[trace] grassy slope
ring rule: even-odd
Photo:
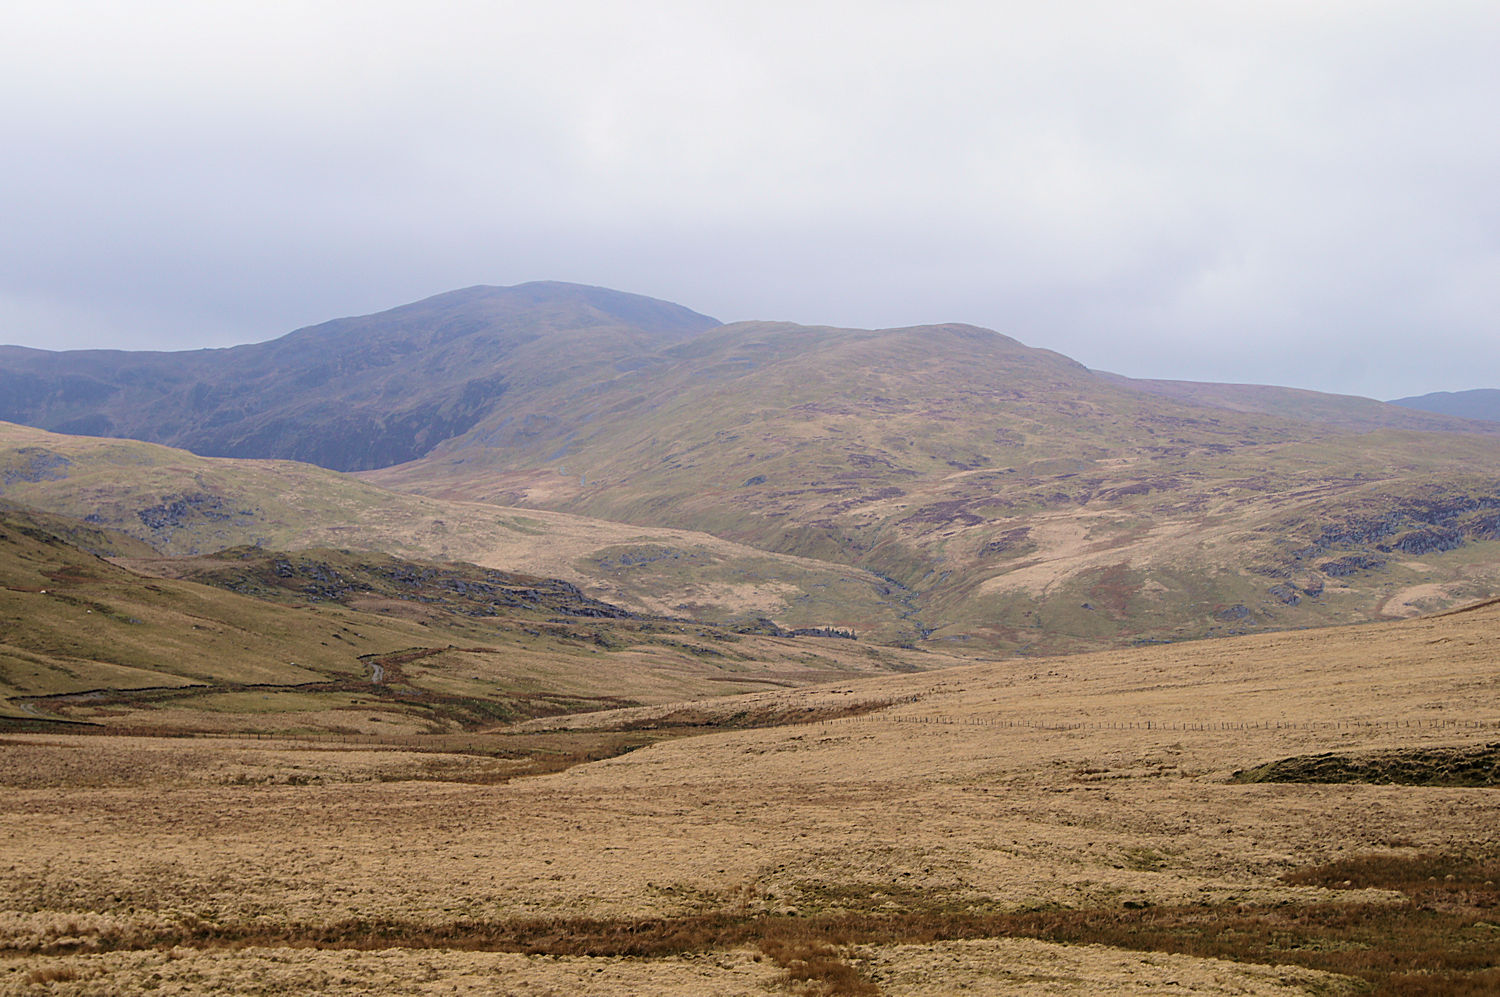
[[[17,696],[71,693],[104,688],[136,688],[222,682],[287,684],[367,674],[358,654],[410,646],[418,632],[412,627],[383,621],[287,609],[190,583],[147,579],[75,548],[21,512],[0,513],[0,598],[6,623],[0,650],[0,693],[12,702]],[[351,621],[367,627],[357,635],[350,632]],[[336,632],[337,644],[326,643]]]
[[[820,987],[837,969],[802,978],[825,993],[998,993],[1042,986],[1057,994],[1137,993],[1171,988],[1206,994],[1493,994],[1497,851],[1492,790],[1448,786],[1233,784],[1232,772],[1267,760],[1335,751],[1355,757],[1493,743],[1499,610],[1493,606],[1442,618],[1231,639],[842,682],[814,694],[817,702],[898,701],[896,706],[831,722],[729,730],[673,740],[546,777],[502,783],[484,734],[468,755],[419,755],[373,738],[368,744],[7,736],[0,828],[11,848],[0,875],[10,914],[0,927],[15,992],[25,992],[24,973],[59,972],[58,992],[136,991],[159,982],[202,991],[254,976],[291,990],[345,993],[395,988],[418,973],[434,987],[638,993],[695,970],[676,993],[757,993],[778,985],[773,965],[758,980],[744,977],[749,945],[787,969],[780,988],[797,993],[792,960],[777,958],[787,934],[854,972],[849,985]],[[807,701],[803,692],[700,705],[725,717]]]
[[[378,553],[328,549],[281,552],[241,546],[201,556],[116,558],[115,562],[147,575],[184,579],[267,600],[291,604],[336,603],[352,607],[373,606],[386,611],[405,603],[414,617],[434,613],[476,617],[507,615],[608,619],[630,619],[634,615],[620,607],[590,598],[567,582],[459,563],[421,562]]]
[[[748,322],[715,330],[668,352],[665,361],[586,386],[564,381],[525,396],[530,410],[552,413],[546,429],[528,437],[507,429],[503,414],[416,462],[366,475],[375,482],[432,496],[567,510],[611,519],[699,529],[753,545],[871,569],[916,594],[913,625],[941,637],[983,646],[1044,651],[1350,621],[1441,606],[1491,592],[1499,569],[1492,513],[1500,508],[1500,459],[1491,434],[1416,432],[1410,426],[1455,429],[1466,425],[1359,399],[1251,388],[1234,398],[1167,398],[984,330],[958,326],[867,332]],[[1320,566],[1362,554],[1361,567],[1326,571]]]
[[[313,591],[274,590],[249,564],[220,559],[216,568],[145,561],[157,577],[144,576],[78,549],[23,512],[0,512],[0,711],[14,718],[56,716],[130,726],[199,729],[283,729],[288,727],[385,731],[456,728],[508,718],[626,703],[660,701],[822,680],[841,675],[948,663],[937,656],[870,648],[845,640],[760,637],[680,622],[639,620],[547,580],[500,575],[469,566],[424,564],[330,552],[323,554]],[[163,576],[171,568],[179,575],[217,571],[220,588]],[[252,553],[259,565],[307,564],[305,556]],[[329,597],[338,579],[386,581],[344,591],[344,603]],[[229,591],[226,587],[279,596],[280,603]],[[382,682],[373,682],[372,664],[382,665]]]
[[[372,467],[460,432],[422,460],[370,474],[370,480],[443,502],[396,498],[298,465],[213,463],[179,453],[59,441],[14,430],[0,468],[0,494],[122,528],[173,554],[239,545],[360,547],[422,557],[455,558],[577,581],[595,596],[651,612],[730,621],[770,615],[786,626],[839,625],[890,641],[934,636],[968,646],[1041,652],[1365,619],[1445,605],[1495,590],[1500,474],[1492,428],[1358,399],[1278,388],[1135,381],[1091,372],[1067,359],[967,325],[862,332],[757,322],[726,327],[662,302],[567,284],[460,291],[377,315],[328,323],[258,347],[168,357],[32,356],[13,358],[17,377],[39,363],[72,386],[36,396],[71,419],[99,402],[135,429],[222,452],[291,452],[341,466]],[[215,375],[145,376],[167,361],[212,366]],[[135,371],[118,393],[108,385],[121,363]]]
[[[159,446],[130,441],[64,436],[0,422],[0,498],[113,527],[170,555],[199,554],[248,543],[276,549],[332,547],[382,551],[409,557],[460,560],[574,582],[596,597],[646,612],[727,621],[772,617],[787,627],[846,626],[862,633],[897,633],[907,608],[886,582],[861,570],[761,551],[698,532],[631,526],[564,514],[431,499],[388,491],[331,471],[300,463],[205,458]]]

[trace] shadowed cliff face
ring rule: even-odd
[[[344,471],[378,468],[418,458],[446,439],[465,433],[491,412],[514,383],[527,384],[549,368],[579,366],[611,369],[717,325],[716,321],[679,306],[639,296],[570,284],[544,283],[505,288],[475,287],[442,295],[376,315],[342,319],[298,331],[274,341],[226,349],[171,353],[87,351],[61,353],[0,347],[0,419],[73,434],[126,437],[170,444],[210,456],[290,458]]]

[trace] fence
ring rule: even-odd
[[[1500,719],[1477,720],[1429,719],[1378,720],[1229,721],[1173,721],[1151,720],[1119,721],[1083,721],[962,717],[940,714],[912,716],[867,714],[829,719],[824,723],[875,723],[994,727],[1011,729],[1057,731],[1080,730],[1154,730],[1178,732],[1195,732],[1245,730],[1307,730],[1447,729],[1464,730],[1500,729]]]

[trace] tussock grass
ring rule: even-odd
[[[57,982],[70,982],[78,979],[80,975],[79,971],[73,967],[59,966],[37,968],[28,972],[26,978],[29,983],[39,985]]]
[[[1411,896],[1426,898],[1461,891],[1472,894],[1476,905],[1484,907],[1500,907],[1500,888],[1495,887],[1500,878],[1500,855],[1452,854],[1425,852],[1415,855],[1395,853],[1366,853],[1290,873],[1282,878],[1290,884],[1327,887],[1334,889],[1358,889],[1371,888],[1396,890]]]
[[[1337,750],[1353,754],[1494,740],[1484,700],[1500,616],[1491,611],[1409,623],[1144,650],[1041,663],[1028,661],[859,683],[850,678],[816,696],[785,690],[694,707],[727,718],[763,706],[892,703],[868,720],[744,730],[690,727],[619,730],[637,719],[696,721],[683,701],[505,729],[383,742],[7,736],[8,781],[1,833],[13,844],[0,869],[12,910],[0,918],[14,982],[43,965],[77,965],[87,979],[55,990],[139,992],[160,953],[180,944],[185,962],[226,980],[276,959],[308,969],[287,992],[322,992],[315,972],[376,963],[512,966],[518,979],[545,980],[564,962],[577,979],[623,972],[631,984],[560,987],[559,992],[651,992],[639,973],[734,966],[740,983],[825,994],[872,984],[895,992],[934,993],[949,977],[986,993],[1054,972],[1064,993],[1103,993],[1127,975],[1217,992],[1493,993],[1497,913],[1490,790],[1391,786],[1229,785],[1226,777],[1242,761]],[[455,781],[527,768],[529,756],[594,751],[613,741],[656,740],[650,750],[549,778],[476,788]],[[240,773],[322,783],[240,787],[219,780]],[[1172,730],[1082,720],[1159,716]],[[383,773],[427,781],[379,786]],[[891,722],[929,715],[952,723]]]
[[[759,940],[759,948],[784,970],[780,982],[794,992],[809,997],[878,997],[879,988],[847,959],[847,943],[841,945],[818,933],[816,929],[794,924],[780,924],[777,931],[771,931]]]
[[[88,939],[72,936],[34,940],[29,947],[3,950],[5,955],[44,955],[181,946],[204,948],[266,946],[365,950],[399,948],[515,952],[529,955],[659,958],[755,946],[783,970],[780,980],[789,991],[809,997],[866,997],[880,991],[858,966],[857,946],[924,945],[956,940],[1027,938],[1069,945],[1094,945],[1270,965],[1296,965],[1364,980],[1372,994],[1414,997],[1495,993],[1500,980],[1494,957],[1500,894],[1490,878],[1500,864],[1498,857],[1427,854],[1416,856],[1366,855],[1288,874],[1288,882],[1351,889],[1357,876],[1361,886],[1399,890],[1409,895],[1403,903],[1331,902],[1273,905],[1185,905],[978,913],[935,906],[888,913],[855,910],[807,917],[722,910],[687,915],[623,919],[560,918],[461,920],[439,923],[390,919],[348,919],[318,924],[212,921],[188,917],[172,925],[110,924]]]

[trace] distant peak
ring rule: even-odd
[[[1500,421],[1500,389],[1488,389],[1482,388],[1453,392],[1443,391],[1392,400],[1391,404],[1444,415],[1489,421]]]
[[[721,325],[719,320],[669,301],[592,285],[559,281],[534,281],[511,285],[475,285],[438,294],[397,308],[391,311],[415,310],[461,306],[488,301],[514,307],[537,307],[569,305],[589,307],[603,314],[626,322],[655,328],[664,327],[698,331]]]

